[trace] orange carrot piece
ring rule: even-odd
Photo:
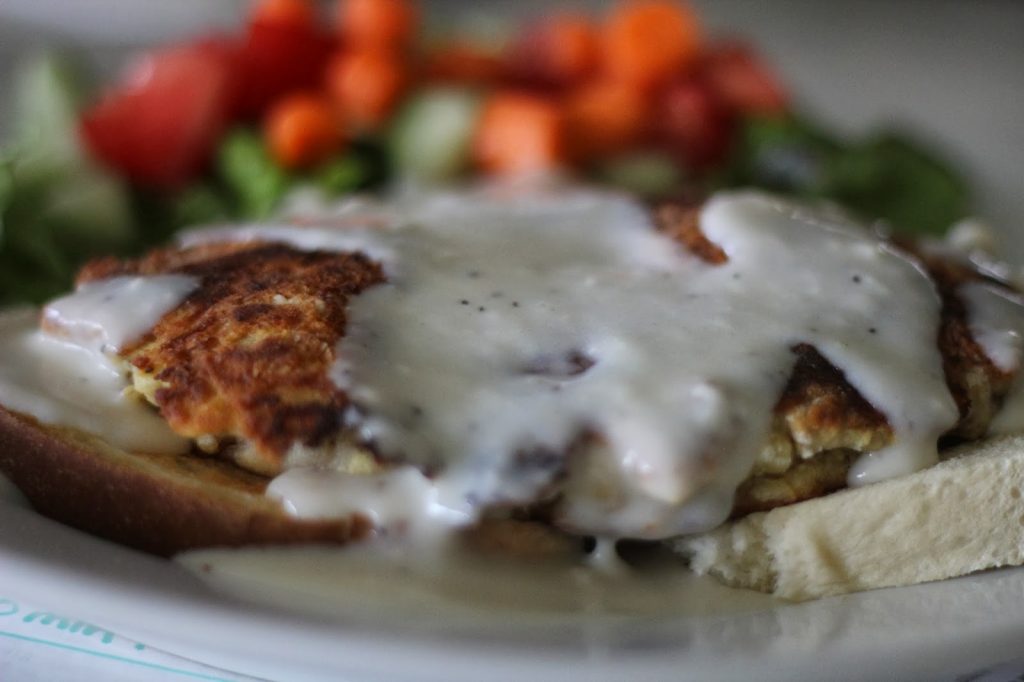
[[[326,76],[327,91],[344,118],[355,128],[370,129],[378,127],[387,120],[404,91],[409,79],[405,62],[392,52],[377,50],[361,50],[353,52],[340,52],[328,65]]]
[[[487,172],[500,175],[513,175],[547,171],[563,167],[566,161],[566,149],[565,130],[562,111],[554,102],[539,96],[514,92],[498,92],[491,96],[485,106],[473,140],[473,158],[478,167]]]
[[[249,17],[250,23],[256,23],[305,29],[313,27],[316,21],[316,12],[310,0],[260,0],[253,5]]]
[[[624,151],[640,141],[650,124],[650,103],[645,94],[627,84],[616,81],[605,80],[592,83],[570,93],[564,101],[566,124],[570,151],[574,161],[586,163]]]
[[[622,0],[609,14],[604,27],[603,43],[605,70],[615,78],[642,86],[651,86],[680,74],[694,64],[699,52],[700,30],[695,14],[688,5],[670,0]]]
[[[503,73],[503,62],[497,55],[470,44],[457,42],[442,45],[433,49],[426,54],[422,71],[423,78],[429,82],[468,85],[492,85],[499,81]]]
[[[298,93],[278,101],[271,109],[264,123],[264,135],[273,158],[284,167],[291,169],[308,167],[323,161],[341,149],[344,143],[344,137],[335,112],[329,100],[323,96],[315,94]]]
[[[416,27],[418,18],[415,3],[411,0],[341,0],[338,7],[339,31],[349,47],[384,49],[397,49],[406,47],[411,43]]]

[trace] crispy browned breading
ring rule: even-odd
[[[380,266],[361,255],[299,251],[283,245],[219,245],[157,251],[139,260],[123,263],[107,260],[89,265],[82,273],[83,280],[122,274],[184,273],[200,278],[200,286],[184,303],[164,317],[151,332],[123,353],[132,366],[136,387],[156,404],[175,432],[192,438],[239,439],[248,446],[232,450],[243,468],[270,475],[280,471],[283,457],[293,442],[315,447],[338,435],[347,398],[327,376],[335,356],[335,345],[344,333],[349,297],[384,279]]]
[[[659,230],[681,244],[687,251],[708,263],[718,265],[725,263],[728,258],[722,249],[707,238],[699,227],[699,207],[694,205],[686,205],[668,202],[658,206],[654,211],[655,222]]]

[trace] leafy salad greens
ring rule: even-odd
[[[303,173],[283,169],[266,149],[264,139],[252,128],[238,127],[223,136],[205,178],[179,191],[162,193],[135,187],[90,159],[78,136],[78,114],[87,90],[67,62],[54,55],[44,55],[23,65],[12,93],[17,106],[10,138],[0,149],[0,305],[41,302],[70,288],[75,271],[86,259],[102,254],[131,254],[167,240],[176,230],[188,225],[219,220],[266,218],[293,187],[312,184],[330,196],[383,188],[397,178],[411,176],[430,182],[454,180],[466,172],[460,157],[477,99],[470,90],[427,89],[412,97],[387,131],[352,143],[345,155]],[[865,219],[886,221],[897,234],[938,235],[972,211],[968,183],[932,150],[899,132],[883,131],[863,139],[845,140],[806,118],[791,114],[743,120],[726,163],[705,178],[686,178],[657,150],[635,153],[597,169],[590,179],[651,197],[737,186],[755,186],[799,197],[834,200]]]

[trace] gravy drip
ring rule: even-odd
[[[850,477],[855,485],[921,469],[937,461],[936,440],[958,418],[936,347],[940,302],[933,285],[918,264],[832,211],[817,211],[755,192],[721,193],[707,202],[700,215],[701,228],[729,257],[720,267],[706,264],[654,229],[645,208],[624,197],[585,190],[524,193],[479,191],[408,197],[381,209],[306,217],[304,229],[271,225],[193,234],[189,240],[270,239],[308,248],[362,251],[382,261],[389,280],[354,299],[332,377],[354,400],[347,422],[384,457],[409,463],[428,473],[437,491],[431,500],[470,521],[489,506],[535,502],[562,490],[559,522],[578,531],[613,537],[659,538],[709,529],[726,519],[736,486],[748,475],[756,454],[766,441],[772,410],[794,366],[793,345],[811,343],[890,421],[895,444],[860,459]],[[286,486],[293,510],[325,508],[306,496],[339,496],[344,486]]]
[[[83,284],[72,293],[48,303],[43,312],[43,327],[82,346],[90,346],[109,354],[117,354],[129,343],[137,340],[153,328],[164,314],[177,307],[200,284],[196,278],[184,275],[158,275],[154,276],[120,276]]]
[[[116,357],[100,352],[98,343],[82,345],[46,334],[38,329],[38,312],[34,309],[3,313],[0,319],[0,406],[30,416],[45,424],[73,427],[97,435],[110,444],[132,451],[173,454],[188,451],[189,441],[173,432],[162,417],[141,398],[128,392],[127,368]]]
[[[74,427],[96,435],[112,444],[128,450],[158,453],[176,453],[188,451],[189,440],[174,433],[160,414],[129,389],[128,368],[117,352],[149,331],[162,316],[179,305],[200,283],[194,278],[179,274],[148,277],[115,277],[82,285],[74,292],[50,302],[42,311],[42,329],[38,329],[40,315],[34,308],[0,314],[0,404],[19,413],[30,415],[43,423]]]
[[[984,282],[970,282],[960,287],[959,292],[967,307],[969,327],[973,336],[996,367],[1003,372],[1017,372],[1014,381],[1001,409],[994,418],[989,428],[990,434],[1009,434],[1024,431],[1024,383],[1019,372],[1024,354],[1024,300],[1017,294]]]

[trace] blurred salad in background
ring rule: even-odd
[[[13,95],[16,103],[13,134],[0,149],[0,304],[43,300],[67,288],[82,261],[99,253],[132,253],[164,240],[183,226],[213,220],[266,218],[294,187],[313,185],[329,196],[383,188],[398,183],[439,184],[468,178],[556,172],[623,188],[645,197],[700,196],[719,187],[752,185],[802,197],[832,199],[868,220],[882,219],[898,232],[940,234],[971,210],[967,186],[948,164],[904,134],[886,130],[865,139],[843,139],[804,115],[782,79],[750,44],[708,35],[690,6],[667,0],[621,0],[601,16],[555,10],[511,27],[503,39],[455,35],[427,40],[421,31],[419,9],[411,0],[342,0],[329,8],[309,0],[261,0],[253,5],[236,34],[201,36],[134,56],[117,79],[94,87],[69,55],[39,54],[22,64]]]

